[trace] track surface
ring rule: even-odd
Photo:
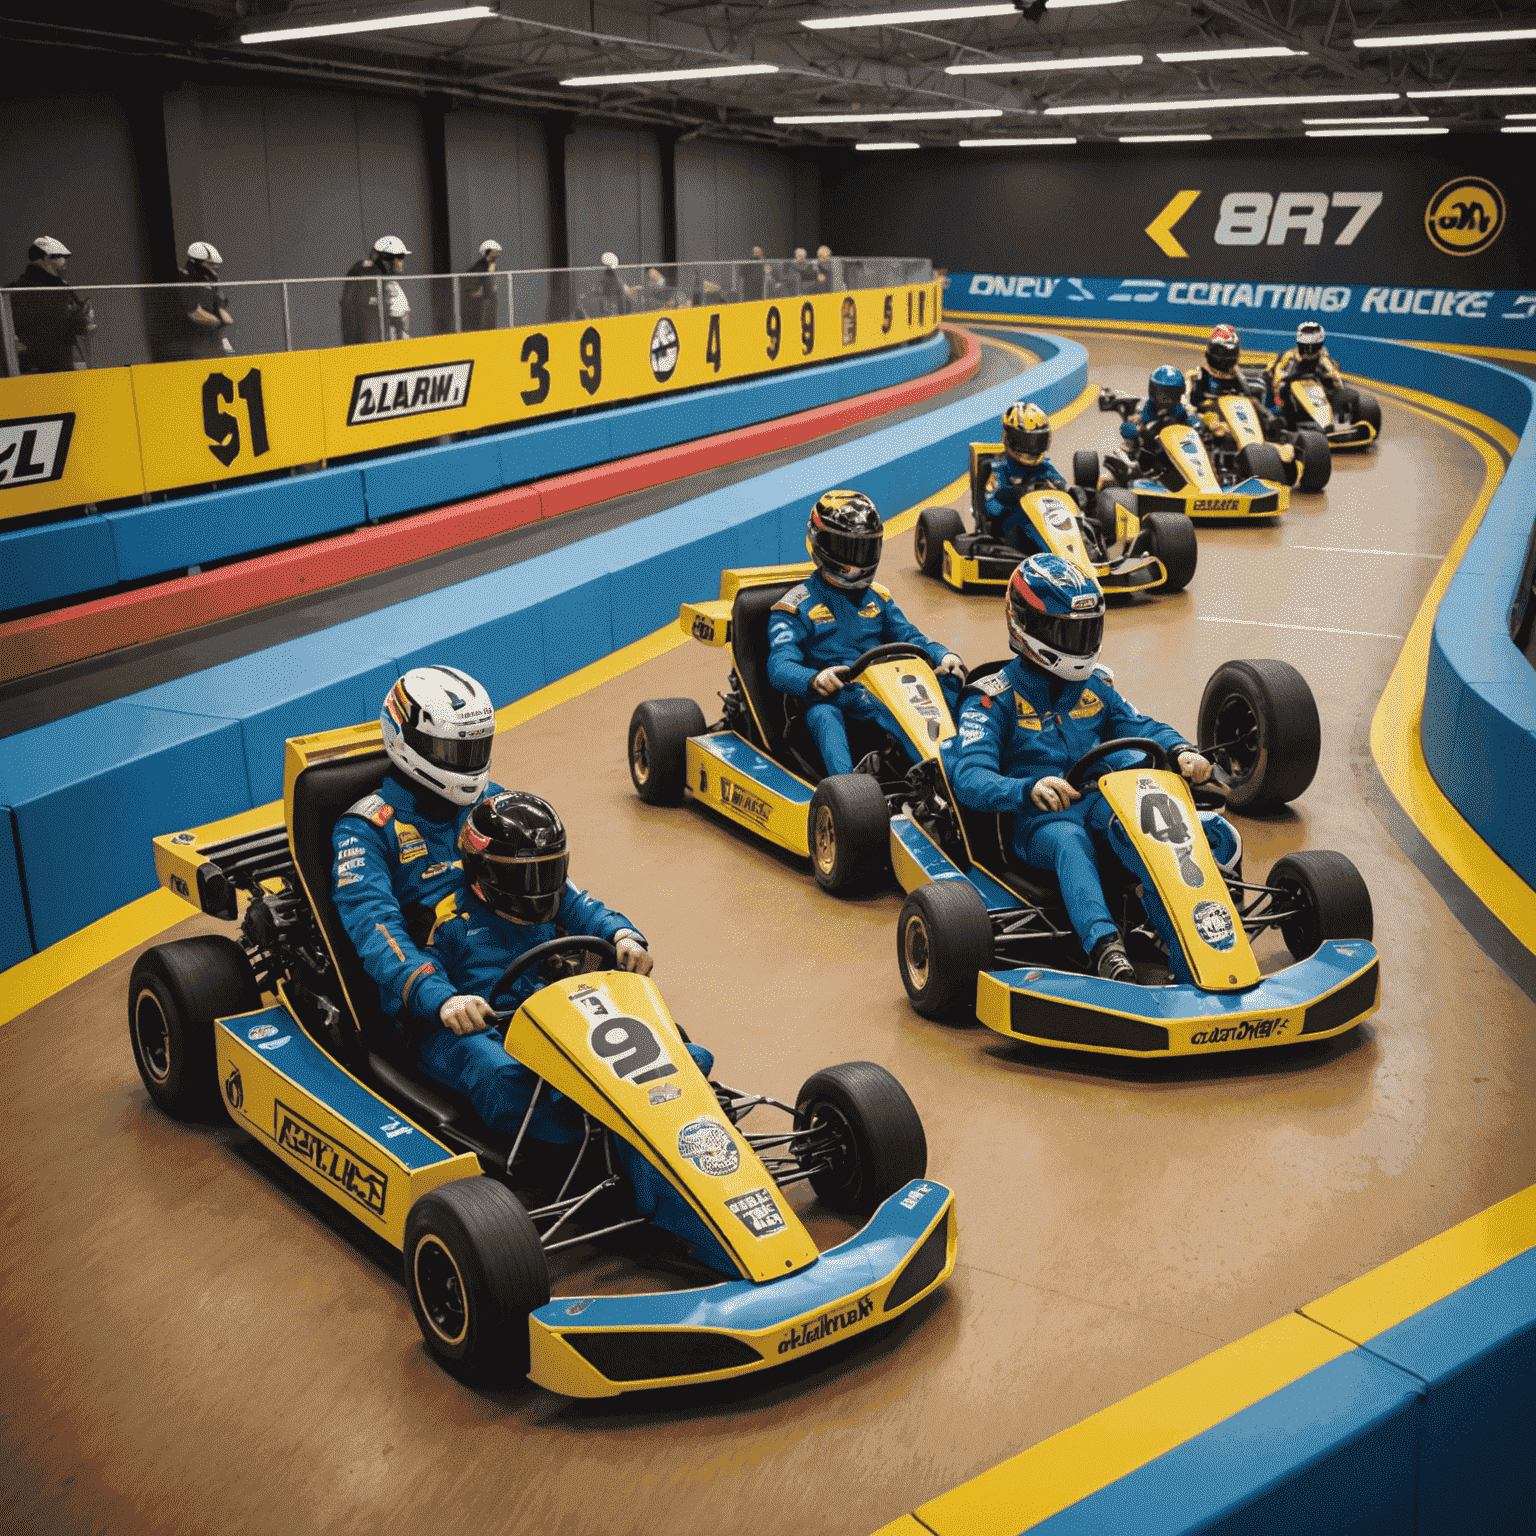
[[[8,1134],[0,1185],[6,1239],[0,1273],[6,1363],[0,1377],[0,1528],[10,1531],[510,1530],[715,1536],[727,1529],[856,1536],[1536,1180],[1528,1106],[1536,1095],[1536,1007],[1489,961],[1370,809],[1379,788],[1363,736],[1404,631],[1481,481],[1481,460],[1460,436],[1388,401],[1378,454],[1338,463],[1327,495],[1300,501],[1276,528],[1202,529],[1200,571],[1188,593],[1111,613],[1106,658],[1137,705],[1190,728],[1204,679],[1227,657],[1288,658],[1313,681],[1325,727],[1320,777],[1289,815],[1241,823],[1251,872],[1296,846],[1339,847],[1359,864],[1375,896],[1385,1007],[1351,1039],[1289,1052],[1137,1066],[1013,1047],[981,1028],[945,1030],[909,1012],[894,965],[895,893],[846,905],[821,895],[805,870],[692,810],[650,811],[633,798],[621,754],[625,722],[640,698],[690,693],[708,707],[724,681],[723,653],[688,644],[514,730],[497,744],[496,777],[551,796],[572,828],[576,877],[644,926],[658,956],[657,978],[680,1022],[717,1052],[723,1080],[786,1098],[823,1063],[871,1057],[896,1071],[925,1115],[932,1171],[958,1188],[961,1264],[946,1292],[872,1342],[815,1356],[754,1384],[581,1406],[530,1388],[488,1396],[463,1389],[428,1363],[391,1256],[286,1178],[234,1131],[175,1126],[147,1104],[125,1041],[126,957],[0,1029]],[[916,576],[907,538],[891,544],[882,573],[913,620],[978,661],[1006,650],[997,598],[959,596]],[[1091,335],[1092,379],[1139,388],[1167,344]],[[1057,434],[1057,459],[1110,441],[1114,420],[1090,411]],[[639,1284],[625,1260],[597,1255],[556,1291]],[[848,1228],[812,1206],[804,1210],[823,1246]]]

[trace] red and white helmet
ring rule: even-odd
[[[1236,329],[1229,324],[1222,323],[1214,328],[1208,340],[1205,352],[1205,361],[1213,371],[1224,374],[1231,373],[1238,365],[1241,355],[1240,340]]]
[[[486,689],[466,674],[442,665],[411,669],[395,683],[386,696],[380,718],[385,749],[392,764],[407,778],[457,805],[472,805],[482,796],[489,781],[489,767],[496,726],[494,709]]]

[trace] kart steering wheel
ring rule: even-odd
[[[488,1000],[492,1001],[526,970],[559,954],[579,951],[596,954],[608,962],[604,969],[617,968],[617,952],[615,946],[607,940],[592,936],[569,935],[556,938],[534,946],[515,959],[504,971],[489,991]]]
[[[836,668],[845,684],[851,683],[869,667],[881,662],[903,659],[920,659],[931,664],[931,660],[927,651],[921,647],[906,642],[898,642],[877,646],[866,652],[850,665]]]
[[[1074,790],[1081,790],[1090,770],[1112,753],[1133,750],[1142,752],[1145,760],[1141,765],[1155,770],[1176,771],[1168,752],[1161,744],[1149,738],[1128,737],[1109,740],[1094,747],[1069,768],[1063,778]]]

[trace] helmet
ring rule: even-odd
[[[194,261],[207,266],[214,267],[222,264],[223,258],[216,248],[210,242],[198,241],[190,244],[186,252],[188,261]]]
[[[1315,358],[1319,356],[1323,348],[1326,333],[1322,325],[1314,321],[1299,324],[1296,335],[1296,346],[1299,356],[1306,358]]]
[[[1149,396],[1154,407],[1159,413],[1169,412],[1180,404],[1185,390],[1185,378],[1180,370],[1165,364],[1154,371],[1149,378]]]
[[[440,665],[412,669],[399,678],[385,698],[380,718],[385,748],[392,764],[406,777],[457,805],[471,805],[483,794],[489,779],[489,764],[495,732],[494,708],[484,688],[467,675]]]
[[[458,842],[465,882],[482,902],[498,915],[514,923],[543,924],[555,920],[566,883],[569,858],[566,832],[555,809],[538,796],[521,792],[502,792],[477,803],[462,827]]]
[[[373,254],[394,258],[402,258],[412,254],[400,238],[392,235],[386,235],[376,240],[373,245]]]
[[[1005,410],[1002,417],[1002,429],[1005,448],[1009,454],[1027,464],[1036,465],[1043,461],[1051,441],[1051,427],[1048,415],[1038,404],[1016,401]]]
[[[604,251],[600,257],[600,261],[603,266],[612,270],[617,268],[619,264],[618,256],[613,251]]]
[[[500,243],[493,239],[488,239],[481,242],[479,249],[480,257],[491,256],[499,256],[503,249]]]
[[[72,254],[63,243],[47,235],[41,235],[30,244],[28,255],[29,261],[50,257],[68,257]]]
[[[1011,577],[1005,600],[1011,650],[1048,672],[1067,681],[1080,681],[1092,674],[1102,643],[1105,606],[1103,595],[1095,578],[1055,554],[1033,555],[1019,565]]]
[[[825,492],[813,507],[807,525],[807,548],[821,576],[832,586],[848,592],[862,592],[869,586],[878,568],[883,546],[883,526],[873,501],[860,492],[841,489]]]
[[[1212,370],[1222,373],[1229,373],[1237,367],[1241,354],[1240,340],[1235,329],[1230,324],[1222,324],[1214,328],[1205,348],[1205,361]]]

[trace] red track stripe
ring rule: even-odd
[[[8,681],[138,643],[155,640],[384,571],[622,495],[805,442],[939,394],[968,379],[980,365],[980,344],[974,334],[951,332],[964,345],[960,357],[922,378],[779,419],[637,456],[244,561],[0,625],[0,681]]]

